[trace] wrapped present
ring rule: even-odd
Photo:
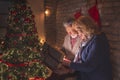
[[[44,60],[43,59],[44,64],[52,70],[54,71],[54,69],[58,68],[61,64],[62,59],[63,61],[64,53],[63,52],[52,46],[46,43],[44,43],[42,51]]]

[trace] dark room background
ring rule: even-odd
[[[36,26],[38,30],[39,36],[43,38],[43,40],[48,42],[51,45],[57,47],[61,47],[64,39],[64,37],[66,33],[62,23],[65,18],[69,16],[73,16],[75,12],[81,9],[82,7],[82,13],[86,15],[88,15],[87,14],[86,10],[90,8],[91,6],[95,5],[95,0],[28,0],[28,5],[32,5],[31,6],[36,18]],[[101,23],[102,30],[105,32],[109,40],[111,51],[111,59],[113,67],[113,74],[114,80],[120,80],[120,0],[97,0],[98,2],[97,6],[99,11]],[[10,4],[9,0],[0,0],[0,38],[4,38],[4,36],[6,32],[6,26],[8,26],[6,20],[7,20],[8,12],[8,8],[10,5]],[[44,14],[44,12],[47,8],[50,12],[50,14],[48,15]]]

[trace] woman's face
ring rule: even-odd
[[[66,27],[66,32],[73,38],[77,37],[78,35],[77,31],[74,29],[72,28],[74,27]]]
[[[82,29],[79,28],[75,25],[72,27],[78,32],[78,36],[82,39],[84,40],[86,37],[82,30]]]
[[[78,34],[80,37],[82,33],[82,30],[78,29],[79,28],[75,25],[72,26],[73,28],[74,29],[78,32]]]

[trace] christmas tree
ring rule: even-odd
[[[9,26],[7,28],[7,32],[6,37],[4,50],[0,60],[1,67],[0,72],[1,79],[0,80],[27,80],[32,77],[41,77],[46,78],[48,75],[49,71],[47,67],[42,63],[42,57],[40,51],[40,50],[42,46],[38,37],[36,27],[35,28],[34,16],[31,10],[31,8],[26,5],[26,1],[24,0],[11,0],[12,2],[12,7],[9,8],[9,12],[8,21]]]

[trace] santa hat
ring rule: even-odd
[[[74,15],[74,18],[77,19],[81,16],[81,10],[77,11]]]
[[[96,0],[96,4],[89,9],[88,12],[89,14],[98,25],[100,26],[101,24],[99,12],[97,6],[97,0]]]
[[[101,26],[101,24],[99,12],[97,6],[98,2],[97,4],[97,0],[96,1],[95,5],[88,9],[88,13],[99,26]],[[77,11],[74,15],[74,18],[77,19],[82,15],[81,12],[81,10]]]

